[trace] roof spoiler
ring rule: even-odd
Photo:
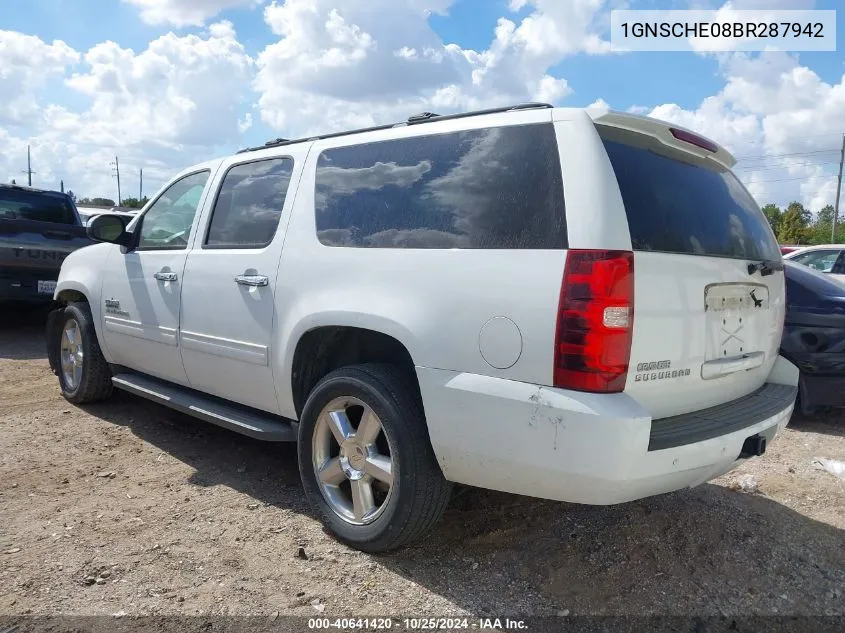
[[[737,163],[736,159],[723,147],[717,143],[697,133],[685,128],[650,117],[606,110],[590,113],[596,125],[622,129],[650,136],[670,148],[692,154],[698,157],[711,159],[730,169]]]

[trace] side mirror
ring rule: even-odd
[[[126,247],[130,245],[131,241],[131,234],[126,231],[127,222],[125,218],[119,215],[103,214],[95,217],[89,221],[86,228],[86,232],[89,238],[96,241],[114,243]]]

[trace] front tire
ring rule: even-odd
[[[57,371],[62,394],[67,400],[75,404],[82,404],[100,401],[110,397],[113,391],[110,369],[100,349],[89,304],[83,302],[69,303],[58,318],[59,326],[54,329],[54,336],[57,336],[58,364]]]
[[[357,549],[372,553],[385,552],[402,546],[420,537],[439,520],[449,500],[451,484],[444,479],[431,447],[419,397],[407,376],[393,365],[367,364],[339,369],[324,377],[309,394],[300,421],[298,446],[300,474],[307,497],[331,532],[340,540]]]

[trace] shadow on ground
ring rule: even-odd
[[[691,490],[612,507],[575,506],[459,486],[443,521],[420,543],[391,554],[372,557],[386,573],[396,573],[476,614],[554,614],[564,608],[573,613],[650,614],[845,614],[845,532],[794,511],[770,498],[731,491],[711,483]],[[225,485],[242,492],[267,505],[313,516],[300,487],[294,444],[265,444],[206,424],[128,394],[119,393],[110,401],[85,407],[87,412],[113,424],[129,428],[136,436],[194,469],[188,483],[200,486]],[[0,325],[0,358],[43,358],[43,324],[21,321],[14,328]],[[843,427],[838,420],[794,419],[796,430],[843,435]]]
[[[49,308],[39,306],[35,307],[18,304],[0,304],[0,358],[16,360],[30,360],[42,358],[46,358],[44,331]]]
[[[790,421],[790,427],[798,431],[820,433],[840,437],[845,437],[845,409],[827,409],[810,416],[806,416],[796,413]]]
[[[710,484],[691,490],[612,507],[575,506],[459,486],[442,523],[421,543],[392,554],[373,557],[384,567],[475,613],[499,614],[504,603],[510,612],[555,614],[560,608],[580,613],[725,613],[764,614],[777,613],[844,614],[841,589],[845,580],[845,531],[808,518],[768,498],[738,493]],[[194,468],[190,483],[202,486],[228,485],[266,504],[313,516],[300,487],[294,446],[264,444],[197,421],[131,395],[120,394],[111,401],[85,408],[91,413],[114,424],[127,426],[139,437]]]

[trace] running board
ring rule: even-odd
[[[228,402],[201,392],[179,386],[144,375],[133,373],[120,373],[113,376],[112,381],[115,387],[189,415],[253,438],[271,442],[283,442],[296,441],[295,423],[284,418]]]

